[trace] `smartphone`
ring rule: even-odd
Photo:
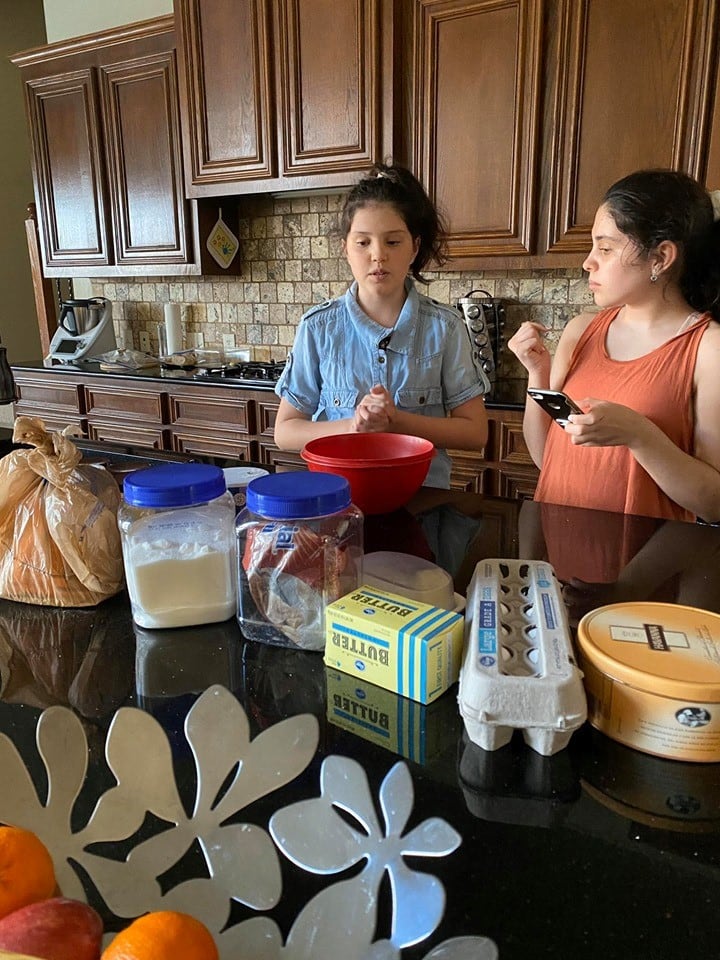
[[[529,388],[526,393],[533,399],[559,424],[564,428],[569,422],[568,418],[570,414],[582,414],[583,412],[573,400],[561,391]]]

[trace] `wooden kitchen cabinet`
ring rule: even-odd
[[[256,421],[256,401],[245,392],[207,386],[177,385],[168,394],[170,433],[170,449],[189,454],[203,454],[227,457],[245,461],[257,460]]]
[[[196,213],[184,196],[182,157],[175,51],[174,17],[168,16],[40,48],[12,58],[20,68],[25,89],[32,150],[34,186],[44,273],[49,277],[199,273],[198,255],[193,244],[193,219]]]
[[[77,427],[79,431],[84,432],[83,408],[81,401],[83,387],[80,379],[72,377],[49,378],[47,373],[31,371],[14,371],[17,399],[13,405],[14,416],[41,417],[49,429],[61,430],[68,426]]]
[[[259,461],[270,465],[278,472],[301,469],[308,469],[299,454],[280,450],[274,443],[274,432],[275,422],[279,406],[279,401],[274,394],[259,394],[256,401],[258,442],[259,446]]]
[[[712,89],[718,55],[717,32],[718,0],[680,0],[652,5],[642,0],[550,0],[549,8],[554,18],[552,62],[557,64],[553,108],[554,128],[546,155],[554,158],[549,185],[549,220],[542,246],[551,252],[586,254],[590,244],[590,231],[597,207],[607,186],[624,175],[640,168],[661,167],[683,170],[702,179],[710,146],[708,126],[705,115],[708,88]]]
[[[709,125],[707,156],[702,178],[708,190],[720,189],[720,53],[716,59],[716,72],[713,83],[709,90],[706,106]],[[719,2],[716,28],[718,39],[718,44],[720,47],[720,4]]]
[[[450,250],[454,267],[538,268],[579,266],[589,249],[592,220],[603,193],[614,180],[640,167],[668,167],[685,170],[717,187],[720,156],[717,95],[718,0],[675,0],[654,4],[635,0],[416,0],[414,28],[414,164],[434,200],[445,210],[451,225]]]
[[[488,412],[488,443],[482,454],[465,451],[450,451],[453,465],[451,477],[451,488],[470,492],[520,499],[533,497],[539,473],[531,458],[523,437],[522,427],[523,410],[491,408]]]
[[[159,378],[77,374],[57,368],[44,370],[15,367],[13,372],[19,399],[14,406],[14,414],[41,417],[51,429],[60,430],[71,424],[84,437],[165,451],[271,464],[278,469],[305,468],[300,456],[281,452],[273,443],[273,430],[278,401],[270,392]]]
[[[715,99],[712,125],[711,130],[710,148],[708,152],[708,157],[705,177],[704,182],[709,190],[720,189],[717,184],[720,184],[720,84],[719,84]]]
[[[533,230],[538,208],[537,155],[539,150],[540,74],[543,35],[542,0],[418,0],[416,7],[414,64],[415,82],[415,166],[432,199],[445,214],[450,226],[450,251],[453,257],[474,258],[491,255],[523,255],[533,253]]]
[[[131,443],[135,445],[161,450],[167,448],[167,432],[165,428],[165,398],[154,383],[129,384],[112,380],[99,379],[85,382],[81,391],[81,410],[85,413],[86,435],[93,440]]]
[[[176,0],[181,76],[181,100],[188,195],[193,197],[346,186],[376,161],[397,152],[394,137],[393,33],[395,0],[246,0]]]
[[[87,438],[159,450],[267,464],[277,471],[307,469],[299,454],[281,451],[274,442],[274,425],[280,401],[272,391],[209,384],[156,377],[126,377],[109,374],[85,374],[61,368],[40,369],[12,367],[19,398],[14,406],[14,414],[41,417],[51,429],[61,430],[70,425]],[[487,448],[481,453],[450,451],[453,462],[451,486],[455,489],[516,498],[532,497],[538,474],[522,438],[522,409],[488,409],[489,433]]]

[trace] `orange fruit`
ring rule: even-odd
[[[173,911],[155,911],[138,918],[116,936],[102,954],[101,960],[218,960],[219,952],[212,936],[206,926],[190,915]]]
[[[40,839],[30,831],[11,826],[0,826],[0,919],[22,907],[52,897],[56,890],[56,879],[52,857]]]

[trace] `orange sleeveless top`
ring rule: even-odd
[[[642,357],[624,361],[610,359],[605,348],[607,332],[620,307],[598,312],[578,340],[563,389],[573,400],[594,397],[628,406],[650,419],[684,452],[693,453],[693,378],[699,343],[710,321],[709,315],[704,314],[689,328]],[[653,517],[694,521],[695,517],[665,495],[625,446],[591,447],[573,445],[561,427],[553,423],[548,431],[539,482],[534,497],[538,501]]]

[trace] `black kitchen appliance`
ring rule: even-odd
[[[472,343],[473,355],[476,365],[483,370],[493,387],[496,381],[503,341],[502,331],[505,325],[505,308],[502,300],[494,297],[486,290],[473,289],[457,301],[455,305],[462,315]]]
[[[217,367],[204,367],[195,373],[193,379],[216,382],[231,380],[243,386],[265,386],[272,387],[279,379],[285,367],[285,361],[272,361],[268,362],[248,361],[235,364],[224,364]]]

